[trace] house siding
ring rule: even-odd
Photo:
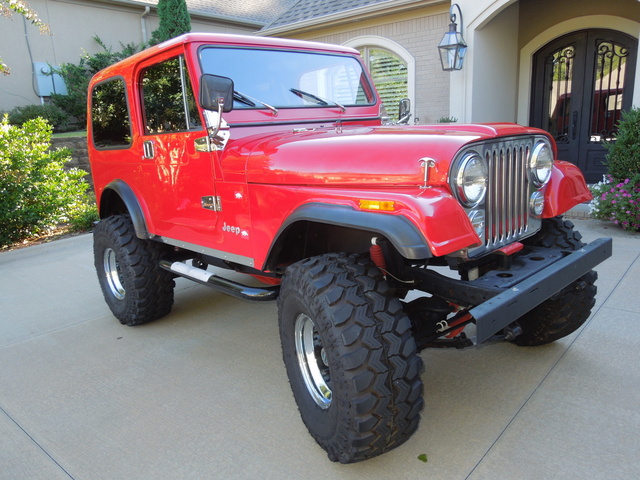
[[[139,44],[143,42],[141,16],[144,11],[144,5],[132,6],[113,4],[67,0],[56,1],[46,0],[30,0],[30,4],[44,22],[50,25],[52,35],[41,35],[36,27],[24,23],[22,17],[15,13],[11,19],[0,17],[0,58],[11,68],[11,76],[0,76],[0,112],[7,112],[17,106],[40,103],[40,99],[36,94],[32,85],[32,62],[45,62],[52,65],[59,65],[63,63],[78,63],[83,52],[94,54],[103,50],[92,38],[97,35],[104,43],[115,51],[119,51],[122,44]],[[258,28],[220,21],[210,20],[192,16],[192,31],[206,32],[252,34]],[[157,14],[152,10],[145,18],[147,40],[151,36],[152,31],[157,29],[159,21]]]

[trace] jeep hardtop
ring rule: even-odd
[[[119,322],[133,327],[168,315],[173,305],[174,277],[182,276],[240,298],[257,301],[277,300],[282,356],[303,422],[331,460],[349,463],[370,458],[404,443],[417,428],[423,405],[420,350],[426,347],[465,347],[501,340],[527,346],[547,344],[572,333],[586,321],[595,302],[595,266],[611,255],[611,239],[599,239],[586,246],[562,213],[591,198],[581,172],[572,164],[557,160],[554,140],[544,131],[513,124],[408,126],[405,100],[400,123],[383,123],[381,100],[357,50],[339,46],[282,39],[210,34],[188,34],[143,51],[96,74],[90,85],[88,109],[89,154],[100,219],[94,231],[95,266],[106,302]],[[224,270],[247,274],[247,282],[228,279]]]

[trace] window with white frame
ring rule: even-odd
[[[384,37],[372,36],[364,36],[355,38],[345,43],[345,45],[359,50],[366,65],[371,74],[372,78],[382,100],[384,109],[382,113],[392,121],[398,120],[398,109],[399,101],[404,98],[408,98],[414,103],[414,81],[415,63],[412,55],[400,45]]]

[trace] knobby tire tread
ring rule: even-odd
[[[595,303],[597,273],[592,270],[520,318],[518,322],[524,332],[511,341],[515,344],[521,346],[537,346],[547,344],[571,334],[584,324],[588,318]],[[543,220],[541,229],[527,244],[549,248],[562,248],[572,250],[576,250],[584,246],[581,234],[574,230],[574,224],[560,216]]]
[[[116,215],[100,220],[94,231],[94,251],[96,268],[106,301],[114,314],[122,324],[129,326],[141,325],[160,318],[170,313],[173,303],[174,281],[171,273],[160,268],[159,263],[162,246],[137,237],[129,215]],[[126,293],[124,301],[117,299],[109,291],[107,287],[102,285],[105,280],[103,271],[102,256],[105,248],[112,248],[118,256],[123,272]]]
[[[331,324],[330,332],[324,332],[326,342],[329,337],[333,348],[340,352],[340,367],[332,372],[333,385],[345,382],[344,391],[350,391],[350,396],[339,411],[334,432],[330,435],[319,434],[314,427],[314,419],[307,416],[298,401],[300,412],[311,434],[327,452],[330,459],[344,463],[358,462],[383,453],[404,443],[417,428],[423,403],[421,382],[422,360],[418,355],[408,319],[404,314],[400,302],[395,298],[379,270],[367,259],[358,255],[328,254],[302,261],[290,267],[285,278],[279,300],[280,313],[287,297],[299,288],[301,297],[308,299],[313,310],[325,312]],[[331,408],[337,408],[343,399],[337,398]],[[283,339],[283,355],[286,347]]]

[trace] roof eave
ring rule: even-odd
[[[263,28],[266,24],[263,22],[259,22],[251,20],[221,15],[207,14],[202,12],[196,11],[190,11],[191,17],[209,20],[216,20],[225,23],[248,27],[258,29]]]
[[[386,2],[374,4],[347,10],[288,24],[278,26],[271,28],[268,26],[257,32],[255,34],[259,36],[277,36],[295,31],[298,32],[312,29],[327,24],[336,25],[348,21],[352,22],[357,17],[361,19],[397,13],[407,10],[419,7],[435,5],[443,3],[450,3],[450,0],[390,0]]]
[[[266,23],[253,20],[216,14],[211,14],[197,10],[189,10],[189,13],[192,18],[218,21],[224,23],[258,29],[265,27]],[[118,4],[134,8],[139,8],[144,11],[147,8],[156,12],[157,12],[157,5],[147,3],[134,0],[93,0],[101,3],[112,4]]]

